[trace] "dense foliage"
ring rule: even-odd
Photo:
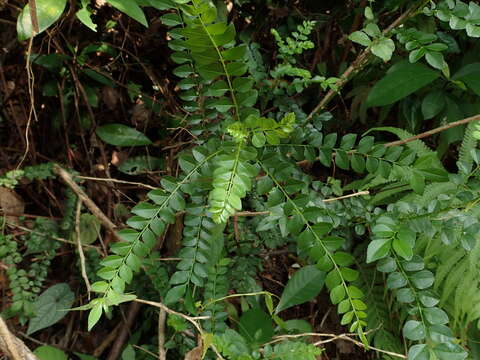
[[[48,268],[60,246],[56,238],[66,238],[75,245],[81,230],[85,254],[79,267],[92,282],[93,299],[74,305],[69,287],[55,290],[59,305],[88,311],[87,327],[92,333],[124,303],[148,300],[167,314],[168,342],[147,344],[166,348],[171,359],[201,351],[194,359],[317,359],[324,352],[321,337],[323,321],[297,315],[304,304],[333,304],[337,323],[356,345],[383,359],[405,356],[412,360],[476,359],[480,334],[480,148],[480,111],[479,4],[457,0],[423,1],[394,0],[352,1],[353,15],[344,15],[346,4],[311,5],[339,17],[337,25],[347,34],[338,40],[343,46],[331,47],[333,59],[344,57],[338,72],[316,51],[327,38],[323,15],[287,16],[287,22],[263,33],[275,47],[269,59],[260,38],[251,35],[261,16],[254,1],[166,0],[106,1],[147,27],[145,11],[153,11],[167,29],[171,79],[175,79],[176,108],[167,121],[185,136],[169,163],[171,167],[135,205],[108,248],[108,254],[100,260],[98,252],[87,249],[99,239],[100,221],[86,212],[79,217],[81,202],[75,187],[65,189],[62,222],[39,218],[28,235],[16,240],[5,230],[0,237],[0,256],[6,267],[12,298],[4,316],[17,316],[22,324],[29,322],[29,334],[50,326],[62,317],[42,325],[38,314]],[[112,74],[91,66],[90,56],[96,52],[115,58],[118,50],[106,44],[92,43],[69,48],[69,53],[29,54],[31,65],[51,72],[42,86],[43,97],[62,98],[61,104],[74,114],[74,91],[84,92],[87,103],[79,115],[83,131],[94,131],[102,145],[136,150],[117,170],[130,178],[167,167],[160,153],[149,153],[164,136],[115,121],[90,118],[99,101],[94,83],[112,86]],[[27,5],[17,18],[18,40],[32,39],[62,17],[66,1],[37,0],[37,30]],[[280,292],[267,289],[258,278],[276,250],[285,250],[294,265]],[[49,181],[59,175],[55,165],[48,163],[8,171],[0,179],[3,188],[20,188],[22,181]],[[159,103],[132,81],[125,90],[132,101],[139,101],[155,113]],[[95,31],[94,9],[84,0],[77,2],[76,18]],[[179,234],[172,250],[163,246],[176,230]],[[79,90],[73,66],[79,66],[84,88]],[[268,1],[270,8],[293,7],[291,3]],[[413,134],[442,126],[439,130],[413,139]],[[157,260],[167,251],[176,262]],[[127,345],[124,358],[134,349]],[[71,178],[80,180],[72,167]]]

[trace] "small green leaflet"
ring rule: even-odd
[[[463,67],[456,73],[452,76],[452,80],[461,81],[465,83],[470,88],[478,95],[480,95],[480,63],[472,63]]]
[[[81,9],[77,11],[76,16],[82,23],[91,29],[91,30],[96,31],[97,27],[97,25],[93,23],[91,16],[92,16],[92,12],[88,7],[88,6],[90,2],[89,0],[81,0]]]
[[[261,344],[267,342],[271,340],[274,334],[274,330],[271,317],[265,312],[259,308],[252,308],[241,315],[239,322],[239,332],[249,343],[254,344]]]
[[[34,353],[37,357],[38,359],[43,360],[68,360],[68,359],[67,355],[63,351],[52,346],[46,345],[39,347],[35,349]]]
[[[297,271],[288,282],[286,286],[276,310],[276,314],[290,307],[310,301],[317,296],[323,287],[326,273],[319,270],[313,265],[308,265]]]
[[[101,126],[96,129],[96,134],[105,142],[111,145],[122,146],[134,146],[149,145],[152,143],[150,139],[140,132],[135,129],[122,124],[109,124]]]
[[[91,244],[97,240],[100,230],[101,225],[99,221],[96,216],[91,214],[85,213],[80,215],[80,239],[82,244],[87,245]],[[72,240],[76,241],[76,234],[72,231]]]
[[[440,72],[435,71],[420,63],[410,63],[407,59],[392,66],[384,77],[379,81],[375,85],[370,92],[366,102],[369,107],[389,105],[411,94],[430,83],[440,76]]]
[[[66,0],[36,0],[36,12],[39,30],[38,34],[42,32],[52,25],[56,21],[59,19],[65,8],[66,4]],[[20,41],[22,41],[34,36],[31,18],[29,5],[27,4],[20,13],[17,19],[17,36]]]
[[[36,316],[30,320],[27,332],[28,335],[57,323],[60,320],[67,314],[74,301],[74,294],[66,283],[59,283],[48,288],[45,292],[40,295],[34,305]]]
[[[143,11],[137,3],[136,1],[132,0],[106,0],[114,7],[127,15],[140,23],[146,27],[149,27]]]

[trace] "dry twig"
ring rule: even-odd
[[[92,214],[96,216],[104,226],[114,234],[115,234],[116,225],[112,222],[110,220],[98,207],[87,195],[80,187],[78,184],[76,184],[69,173],[58,165],[55,165],[54,168],[55,173],[72,189],[79,198],[92,213]]]
[[[123,346],[127,339],[129,335],[130,329],[133,325],[142,305],[138,302],[134,302],[130,304],[128,313],[126,321],[121,328],[120,332],[118,336],[112,346],[112,348],[106,360],[114,360],[118,359],[121,353]]]
[[[356,336],[356,334],[350,333],[339,334],[321,333],[301,333],[303,334],[284,335],[280,335],[275,337],[273,341],[268,343],[274,343],[288,339],[304,337],[325,337],[329,339],[316,341],[313,345],[317,346],[338,340],[346,340],[366,349],[366,346],[361,342],[357,340],[352,338],[351,336]],[[392,356],[405,359],[408,357],[403,354],[401,354],[381,349],[375,347],[369,346],[367,350],[372,350]]]
[[[18,338],[10,332],[5,322],[0,315],[0,351],[10,356],[14,360],[38,360],[37,358],[25,344]]]
[[[453,122],[447,124],[428,131],[422,133],[405,139],[391,142],[384,144],[385,147],[389,147],[402,145],[407,143],[413,141],[420,139],[442,132],[451,128],[469,123],[473,121],[480,120],[480,114],[473,116],[460,120]]]
[[[80,219],[82,203],[82,199],[78,199],[77,204],[76,210],[75,227],[76,237],[77,249],[79,253],[81,269],[81,274],[87,288],[87,292],[88,300],[90,300],[91,287],[90,284],[87,273],[86,274],[85,257],[83,251],[81,240]]]
[[[166,360],[165,338],[165,329],[166,313],[165,309],[160,309],[159,311],[158,324],[158,359],[161,360]]]
[[[371,54],[370,49],[366,48],[361,52],[348,68],[344,71],[336,85],[338,90],[329,90],[327,93],[315,107],[307,117],[307,121],[311,120],[314,115],[325,108],[328,104],[339,92],[351,78],[355,74],[359,72],[368,62]],[[408,19],[412,14],[416,12],[419,6],[417,4],[406,11],[406,12],[401,15],[389,26],[382,32],[385,35],[389,34],[392,30],[400,25]],[[420,5],[424,3],[422,0]]]

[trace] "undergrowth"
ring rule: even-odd
[[[205,0],[151,0],[138,3],[162,11],[161,21],[168,29],[168,45],[176,83],[179,126],[192,136],[175,156],[178,171],[170,171],[130,209],[131,215],[108,246],[108,255],[99,260],[102,251],[90,250],[78,267],[86,267],[94,297],[73,309],[88,311],[88,331],[93,331],[123,303],[148,300],[168,315],[168,341],[158,345],[176,359],[198,350],[202,359],[316,359],[324,351],[320,324],[291,314],[303,304],[327,296],[349,341],[388,359],[404,355],[411,360],[472,358],[480,321],[479,242],[480,218],[480,124],[475,117],[463,128],[450,124],[439,130],[438,142],[411,137],[426,124],[445,125],[462,118],[451,109],[463,107],[462,117],[478,114],[480,62],[457,55],[480,37],[480,5],[458,1],[372,1],[359,12],[364,27],[349,34],[360,59],[352,62],[347,74],[328,77],[336,71],[323,66],[305,67],[305,58],[317,45],[313,36],[319,24],[305,19],[292,30],[271,29],[276,55],[271,61],[263,55],[262,46],[227,20],[222,3]],[[49,266],[59,246],[51,236],[66,238],[75,245],[76,192],[66,189],[63,221],[36,220],[30,234],[16,240],[4,232],[1,236],[0,254],[7,269],[12,298],[7,313],[25,323],[36,316],[34,304],[44,284]],[[350,95],[360,110],[350,114],[366,127],[366,132],[350,130],[336,114],[316,105],[318,96],[343,97],[341,93],[349,77],[356,77]],[[99,140],[114,146],[148,146],[154,143],[146,134],[122,124],[112,123],[95,128]],[[259,279],[271,252],[285,253],[294,270],[278,292],[268,291]],[[14,189],[23,181],[54,179],[52,163],[12,170],[0,178],[0,185]],[[146,154],[135,157],[136,165],[122,172],[131,175],[160,167],[162,162]],[[181,236],[172,254],[174,261],[162,261],[162,244],[175,227]],[[99,239],[99,222],[85,213],[81,219],[84,228],[95,228],[82,245],[90,245]],[[74,54],[51,63],[40,56],[33,61],[51,71],[73,61]],[[400,7],[407,10],[394,27],[388,28],[378,18],[390,11],[398,14]],[[136,4],[118,8],[141,23],[146,22],[142,9]],[[21,39],[30,37],[26,11],[21,13],[19,32]],[[77,15],[86,26],[91,9],[84,1]],[[398,118],[398,127],[382,125],[388,116]],[[140,93],[133,84],[128,95],[136,98]],[[83,73],[101,82],[103,74]],[[86,61],[89,51],[82,50],[80,61]]]

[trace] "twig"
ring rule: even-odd
[[[14,360],[22,360],[22,359],[16,346],[14,343],[13,336],[10,332],[5,322],[1,316],[0,319],[0,333],[1,339],[0,341],[6,346],[2,346],[2,351],[3,351],[10,355],[13,359]]]
[[[166,360],[165,338],[165,330],[166,312],[164,309],[160,309],[159,313],[158,322],[158,359],[161,360]]]
[[[120,356],[122,348],[128,337],[130,329],[134,323],[140,309],[142,305],[137,302],[134,302],[130,304],[127,317],[126,322],[121,328],[121,331],[112,346],[112,348],[106,360],[116,360]]]
[[[108,348],[113,341],[117,338],[118,333],[123,326],[123,323],[118,323],[117,325],[94,351],[93,354],[94,357],[98,358],[102,355],[106,348]]]
[[[480,120],[480,114],[453,122],[447,124],[428,131],[422,133],[405,139],[391,142],[384,144],[385,147],[390,147],[395,146],[402,145],[409,142],[427,137],[454,127],[472,122],[473,121]]]
[[[197,329],[198,331],[198,325],[197,320],[205,320],[210,318],[210,316],[200,316],[192,317],[179,312],[173,310],[169,308],[165,305],[163,303],[150,301],[136,298],[132,301],[136,302],[153,306],[164,310],[166,313],[178,316],[193,324]]]
[[[59,237],[49,234],[44,233],[34,230],[28,228],[8,221],[6,221],[6,226],[17,228],[24,231],[42,236],[49,237],[54,240],[65,243],[73,245],[76,245],[76,242],[72,241]],[[82,244],[82,247],[90,248],[99,251],[99,249],[97,246],[85,244]]]
[[[14,360],[38,360],[37,358],[26,345],[22,341],[10,332],[3,318],[0,315],[0,351],[10,356]]]
[[[333,98],[334,98],[350,79],[352,75],[359,72],[363,66],[367,64],[369,60],[370,53],[371,53],[369,48],[367,48],[362,51],[352,63],[344,72],[340,77],[336,84],[337,90],[330,89],[327,93],[315,107],[308,116],[306,120],[310,121],[315,114],[324,109]],[[401,24],[417,10],[418,6],[413,6],[404,13],[398,17],[395,21],[382,32],[385,36],[395,28]]]
[[[82,200],[79,198],[77,202],[76,212],[75,227],[76,237],[77,249],[79,253],[81,269],[81,274],[87,288],[87,292],[88,300],[90,300],[91,286],[86,272],[85,261],[85,257],[83,251],[81,240],[80,219],[81,214]]]
[[[139,350],[144,352],[149,355],[155,358],[159,357],[154,353],[140,346],[133,344],[132,343],[132,347]]]
[[[242,211],[234,214],[234,216],[253,216],[264,215],[268,215],[271,213],[268,211],[255,212],[249,211]]]
[[[276,343],[285,339],[289,339],[303,337],[327,337],[328,339],[315,342],[314,345],[317,346],[334,341],[339,340],[344,340],[352,342],[357,345],[366,348],[366,346],[361,342],[355,339],[351,338],[351,336],[355,336],[358,334],[350,333],[339,334],[321,333],[301,333],[303,334],[281,335],[277,336],[271,341],[268,344]],[[405,355],[381,349],[375,347],[369,346],[367,350],[372,350],[393,356],[406,359],[407,357]],[[373,329],[368,332],[376,331]]]
[[[164,310],[166,313],[178,316],[184,319],[192,324],[197,330],[202,337],[204,332],[201,326],[197,320],[202,320],[209,319],[209,316],[203,316],[191,317],[182,313],[172,310],[162,303],[144,300],[142,299],[135,299],[134,302],[142,303],[156,307]],[[224,359],[216,348],[212,343],[210,346],[217,356],[218,359]]]
[[[37,11],[36,0],[29,0],[29,11],[31,20],[32,28],[32,37],[39,33],[39,26],[38,22]]]
[[[322,202],[327,203],[336,201],[344,199],[358,196],[369,195],[369,191],[361,191],[359,192],[350,194],[338,197],[326,199],[323,199]],[[243,212],[238,212],[233,215],[236,216],[254,216],[265,215],[269,215],[272,213],[269,211],[262,211],[258,212],[246,211],[241,211]]]
[[[64,182],[74,191],[79,198],[85,205],[101,222],[104,226],[114,234],[115,234],[116,225],[110,221],[110,220],[98,207],[74,181],[69,173],[58,165],[56,163],[54,166],[54,172],[61,177]]]
[[[156,187],[138,182],[134,182],[121,180],[110,178],[103,178],[84,176],[75,176],[76,178],[84,180],[101,181],[116,183],[126,184],[139,186],[142,187],[153,190],[158,188]]]
[[[345,340],[353,343],[356,345],[361,347],[367,350],[367,347],[361,342],[346,335],[346,334],[343,334],[336,336],[329,339],[316,342],[313,344],[316,346],[337,340],[342,339],[340,340]],[[371,346],[368,346],[368,350],[371,350],[386,354],[392,356],[400,358],[407,359],[406,355],[393,352],[385,350]]]
[[[344,199],[359,196],[368,195],[370,194],[369,191],[361,191],[359,192],[350,194],[334,198],[331,198],[322,200],[322,202],[326,203]]]

